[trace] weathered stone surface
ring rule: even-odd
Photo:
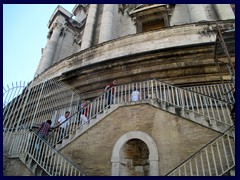
[[[131,35],[103,43],[74,54],[60,61],[47,70],[41,75],[41,79],[56,77],[61,79],[80,92],[85,99],[91,99],[101,94],[106,84],[110,83],[114,79],[118,80],[118,84],[122,84],[152,79],[153,78],[176,85],[195,85],[219,83],[221,79],[215,62],[213,57],[214,51],[215,34],[213,32],[205,33],[204,31],[210,26],[214,26],[213,23],[207,22],[205,23],[191,24],[171,27],[164,29],[139,34]],[[220,64],[222,74],[225,81],[230,81],[230,76],[224,63]],[[223,62],[227,62],[226,56],[219,56],[219,60]],[[235,56],[232,54],[232,62],[235,62]]]
[[[7,166],[6,170],[4,174],[4,176],[34,176],[33,174],[25,165],[20,159],[16,158],[12,159],[8,159],[7,162]]]
[[[142,105],[133,105],[119,108],[100,122],[86,132],[67,146],[62,151],[64,154],[72,159],[82,167],[88,175],[101,176],[105,175],[110,176],[111,174],[111,159],[113,147],[118,139],[127,132],[134,131],[141,131],[147,133],[153,138],[157,145],[159,157],[159,175],[164,175],[205,145],[212,139],[219,135],[218,133],[194,123],[148,105],[140,104]]]

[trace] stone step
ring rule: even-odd
[[[151,105],[152,105],[163,110],[175,115],[179,116],[197,123],[202,125],[206,127],[217,131],[222,133],[223,132],[229,128],[229,126],[223,123],[219,122],[217,122],[201,115],[191,111],[182,109],[179,107],[174,106],[168,103],[159,101],[158,100],[154,101],[149,101]]]

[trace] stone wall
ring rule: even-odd
[[[112,167],[111,159],[113,148],[118,139],[125,134],[131,131],[141,131],[151,136],[156,143],[159,159],[158,165],[159,167],[159,175],[164,175],[205,145],[220,134],[210,129],[201,126],[188,120],[179,117],[156,108],[150,105],[144,104],[140,105],[131,105],[119,108],[98,123],[67,146],[60,151],[72,159],[82,167],[87,175],[100,176],[110,176]]]
[[[114,21],[115,25],[114,23],[114,28],[116,36],[114,37],[118,37],[117,38],[126,36],[130,34],[136,34],[137,32],[136,33],[136,28],[134,20],[131,19],[133,18],[129,18],[128,14],[126,12],[122,14],[121,12],[117,12],[114,14],[116,17]]]
[[[59,37],[57,46],[55,52],[53,60],[53,64],[54,64],[60,60],[65,58],[79,51],[80,50],[80,46],[76,43],[79,43],[73,39],[80,39],[74,37],[80,36],[79,33],[74,32],[70,27],[65,27],[65,28],[62,32],[61,36]]]
[[[194,85],[220,83],[220,78],[218,70],[213,58],[214,52],[214,48],[215,34],[211,32],[204,34],[204,29],[208,28],[210,24],[201,23],[203,24],[194,24],[181,26],[177,26],[165,29],[135,35],[131,35],[107,42],[82,51],[62,60],[47,70],[41,75],[41,79],[57,77],[63,80],[83,95],[83,98],[94,98],[101,94],[106,84],[110,83],[114,79],[118,80],[118,84],[122,84],[146,80],[153,78],[173,84],[186,85]],[[224,80],[229,81],[230,79],[229,73],[224,64],[220,66]],[[220,61],[227,62],[227,59],[222,58]],[[233,63],[235,59],[234,53],[232,59]]]
[[[6,176],[34,176],[32,172],[28,169],[20,159],[16,158],[11,158],[13,159],[8,159],[7,162],[7,166],[6,170],[3,175]]]

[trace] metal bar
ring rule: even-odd
[[[230,150],[232,159],[234,164],[235,164],[235,160],[232,146],[230,140],[229,135],[226,133],[227,138],[229,145]]]
[[[210,147],[211,149],[212,155],[214,166],[215,172],[217,176],[218,174],[218,172],[216,164],[215,156],[214,156],[213,143]]]
[[[199,176],[199,171],[197,161],[197,159],[195,155],[194,161],[195,161],[196,175],[197,176]]]
[[[209,161],[207,148],[206,147],[205,151],[207,162],[209,173],[210,177],[212,175],[210,163]]]
[[[219,160],[220,164],[219,162],[221,168],[221,172],[224,172],[222,160],[221,153],[219,148],[219,144],[217,140],[216,144],[217,150]]]
[[[189,162],[190,171],[190,175],[193,176],[192,166],[191,159]]]
[[[230,70],[230,74],[231,74],[231,72],[235,78],[235,73],[233,63],[232,63],[230,55],[227,49],[227,48],[226,44],[222,35],[222,31],[221,33],[218,23],[216,23],[217,27],[216,25],[218,32],[218,34],[220,38],[221,44],[228,59],[228,62],[231,67],[232,71],[232,72]]]
[[[229,169],[230,165],[228,159],[226,148],[224,138],[223,136],[222,141],[224,153],[225,156],[224,156],[227,163],[227,166]],[[226,136],[226,135],[225,134],[225,136]]]
[[[44,87],[46,81],[45,80],[42,86],[40,94],[38,100],[35,111],[33,116],[33,120],[32,120],[30,128],[31,127],[32,128],[35,116],[36,116],[36,114],[39,102],[41,98],[41,97]]]
[[[203,176],[205,176],[205,171],[203,159],[202,155],[202,151],[200,154],[200,159],[201,163],[202,171]]]

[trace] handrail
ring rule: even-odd
[[[232,126],[231,117],[229,120],[229,113],[228,107],[232,104],[216,99],[204,94],[178,87],[153,79],[151,80],[134,83],[124,84],[113,88],[103,93],[92,101],[93,102],[87,103],[86,107],[81,108],[75,112],[62,123],[54,127],[54,131],[53,138],[49,140],[48,145],[53,146],[72,133],[83,126],[85,126],[82,122],[82,111],[87,112],[86,117],[89,123],[106,109],[115,104],[123,104],[131,101],[131,93],[135,86],[140,93],[139,101],[155,99],[159,99],[166,104],[171,104],[169,105],[175,106],[200,114],[205,117],[209,118],[209,121],[217,120],[230,126]],[[63,134],[60,130],[59,126],[68,121],[69,125],[69,129],[68,132]],[[90,106],[90,110],[86,109]]]
[[[213,120],[216,121],[223,123],[230,126],[234,124],[233,123],[230,117],[230,107],[234,104],[226,102],[225,101],[216,99],[204,94],[198,93],[194,91],[188,90],[171,85],[156,80],[154,80],[160,84],[154,86],[160,90],[156,91],[156,93],[157,99],[161,100],[163,102],[191,111],[207,118],[209,118],[208,119],[211,125]],[[159,89],[159,86],[163,88],[163,90]]]
[[[85,174],[81,168],[74,162],[55,149],[45,140],[40,137],[34,132],[24,132],[26,133],[17,134],[17,138],[13,141],[9,152],[15,154],[17,153],[13,149],[18,148],[17,154],[18,152],[20,155],[27,154],[27,158],[31,157],[44,171],[50,175],[73,175],[73,170],[75,174],[76,175],[85,176]],[[19,141],[19,136],[20,136],[24,137]]]
[[[207,95],[211,97],[215,98],[219,100],[223,100],[228,103],[234,103],[235,101],[235,99],[232,92],[231,91],[235,88],[233,83],[226,83],[224,84],[220,84],[208,85],[198,86],[184,87],[184,89],[191,90],[195,92],[197,92],[201,94]],[[228,92],[224,94],[222,93],[226,91],[228,91]]]
[[[168,173],[165,175],[167,176],[169,175],[178,169],[182,166],[187,162],[197,155],[206,148],[210,145],[211,145],[218,140],[223,137],[226,133],[230,132],[233,128],[235,128],[234,124],[233,126],[231,126],[221,134],[215,138],[205,145],[200,149],[196,152],[181,163],[176,167],[173,169]]]
[[[56,126],[52,127],[52,129],[55,129],[59,127],[70,119],[75,115],[80,112],[82,112],[85,108],[86,107],[81,107],[79,110],[72,114],[67,118],[65,119],[67,120],[65,120]],[[105,94],[107,91],[107,93],[112,89],[110,89],[100,95],[101,96]],[[87,106],[92,103],[90,102],[86,103],[88,105],[85,106]],[[93,100],[93,101],[97,99],[98,97]]]
[[[80,128],[84,125],[82,117],[82,111],[87,112],[85,119],[87,119],[89,124],[91,119],[95,118],[111,105],[120,104],[131,101],[130,97],[134,87],[135,87],[139,90],[141,95],[139,100],[147,100],[156,98],[163,102],[167,103],[198,114],[208,119],[211,125],[213,120],[224,124],[229,126],[233,125],[228,108],[231,104],[224,101],[216,99],[204,94],[178,87],[153,79],[153,80],[144,81],[142,82],[125,84],[117,86],[103,93],[92,101],[93,102],[87,103],[87,107],[82,107],[60,124],[54,127],[54,131],[57,131],[61,125],[67,122],[70,127],[68,132],[58,132],[52,140],[53,145],[59,142],[70,134]],[[110,104],[106,103],[109,101],[108,93],[113,94],[113,98]]]
[[[167,85],[175,87],[179,89],[186,90],[190,92],[198,94],[204,96],[208,98],[212,98],[211,99],[226,103],[233,105],[233,103],[228,102],[221,99],[218,99],[209,95],[199,92],[193,91],[195,90],[187,89],[186,89],[182,87],[176,86],[178,85],[173,85],[168,83],[162,82],[158,80],[154,79],[154,80],[159,82],[162,83],[163,83]]]

